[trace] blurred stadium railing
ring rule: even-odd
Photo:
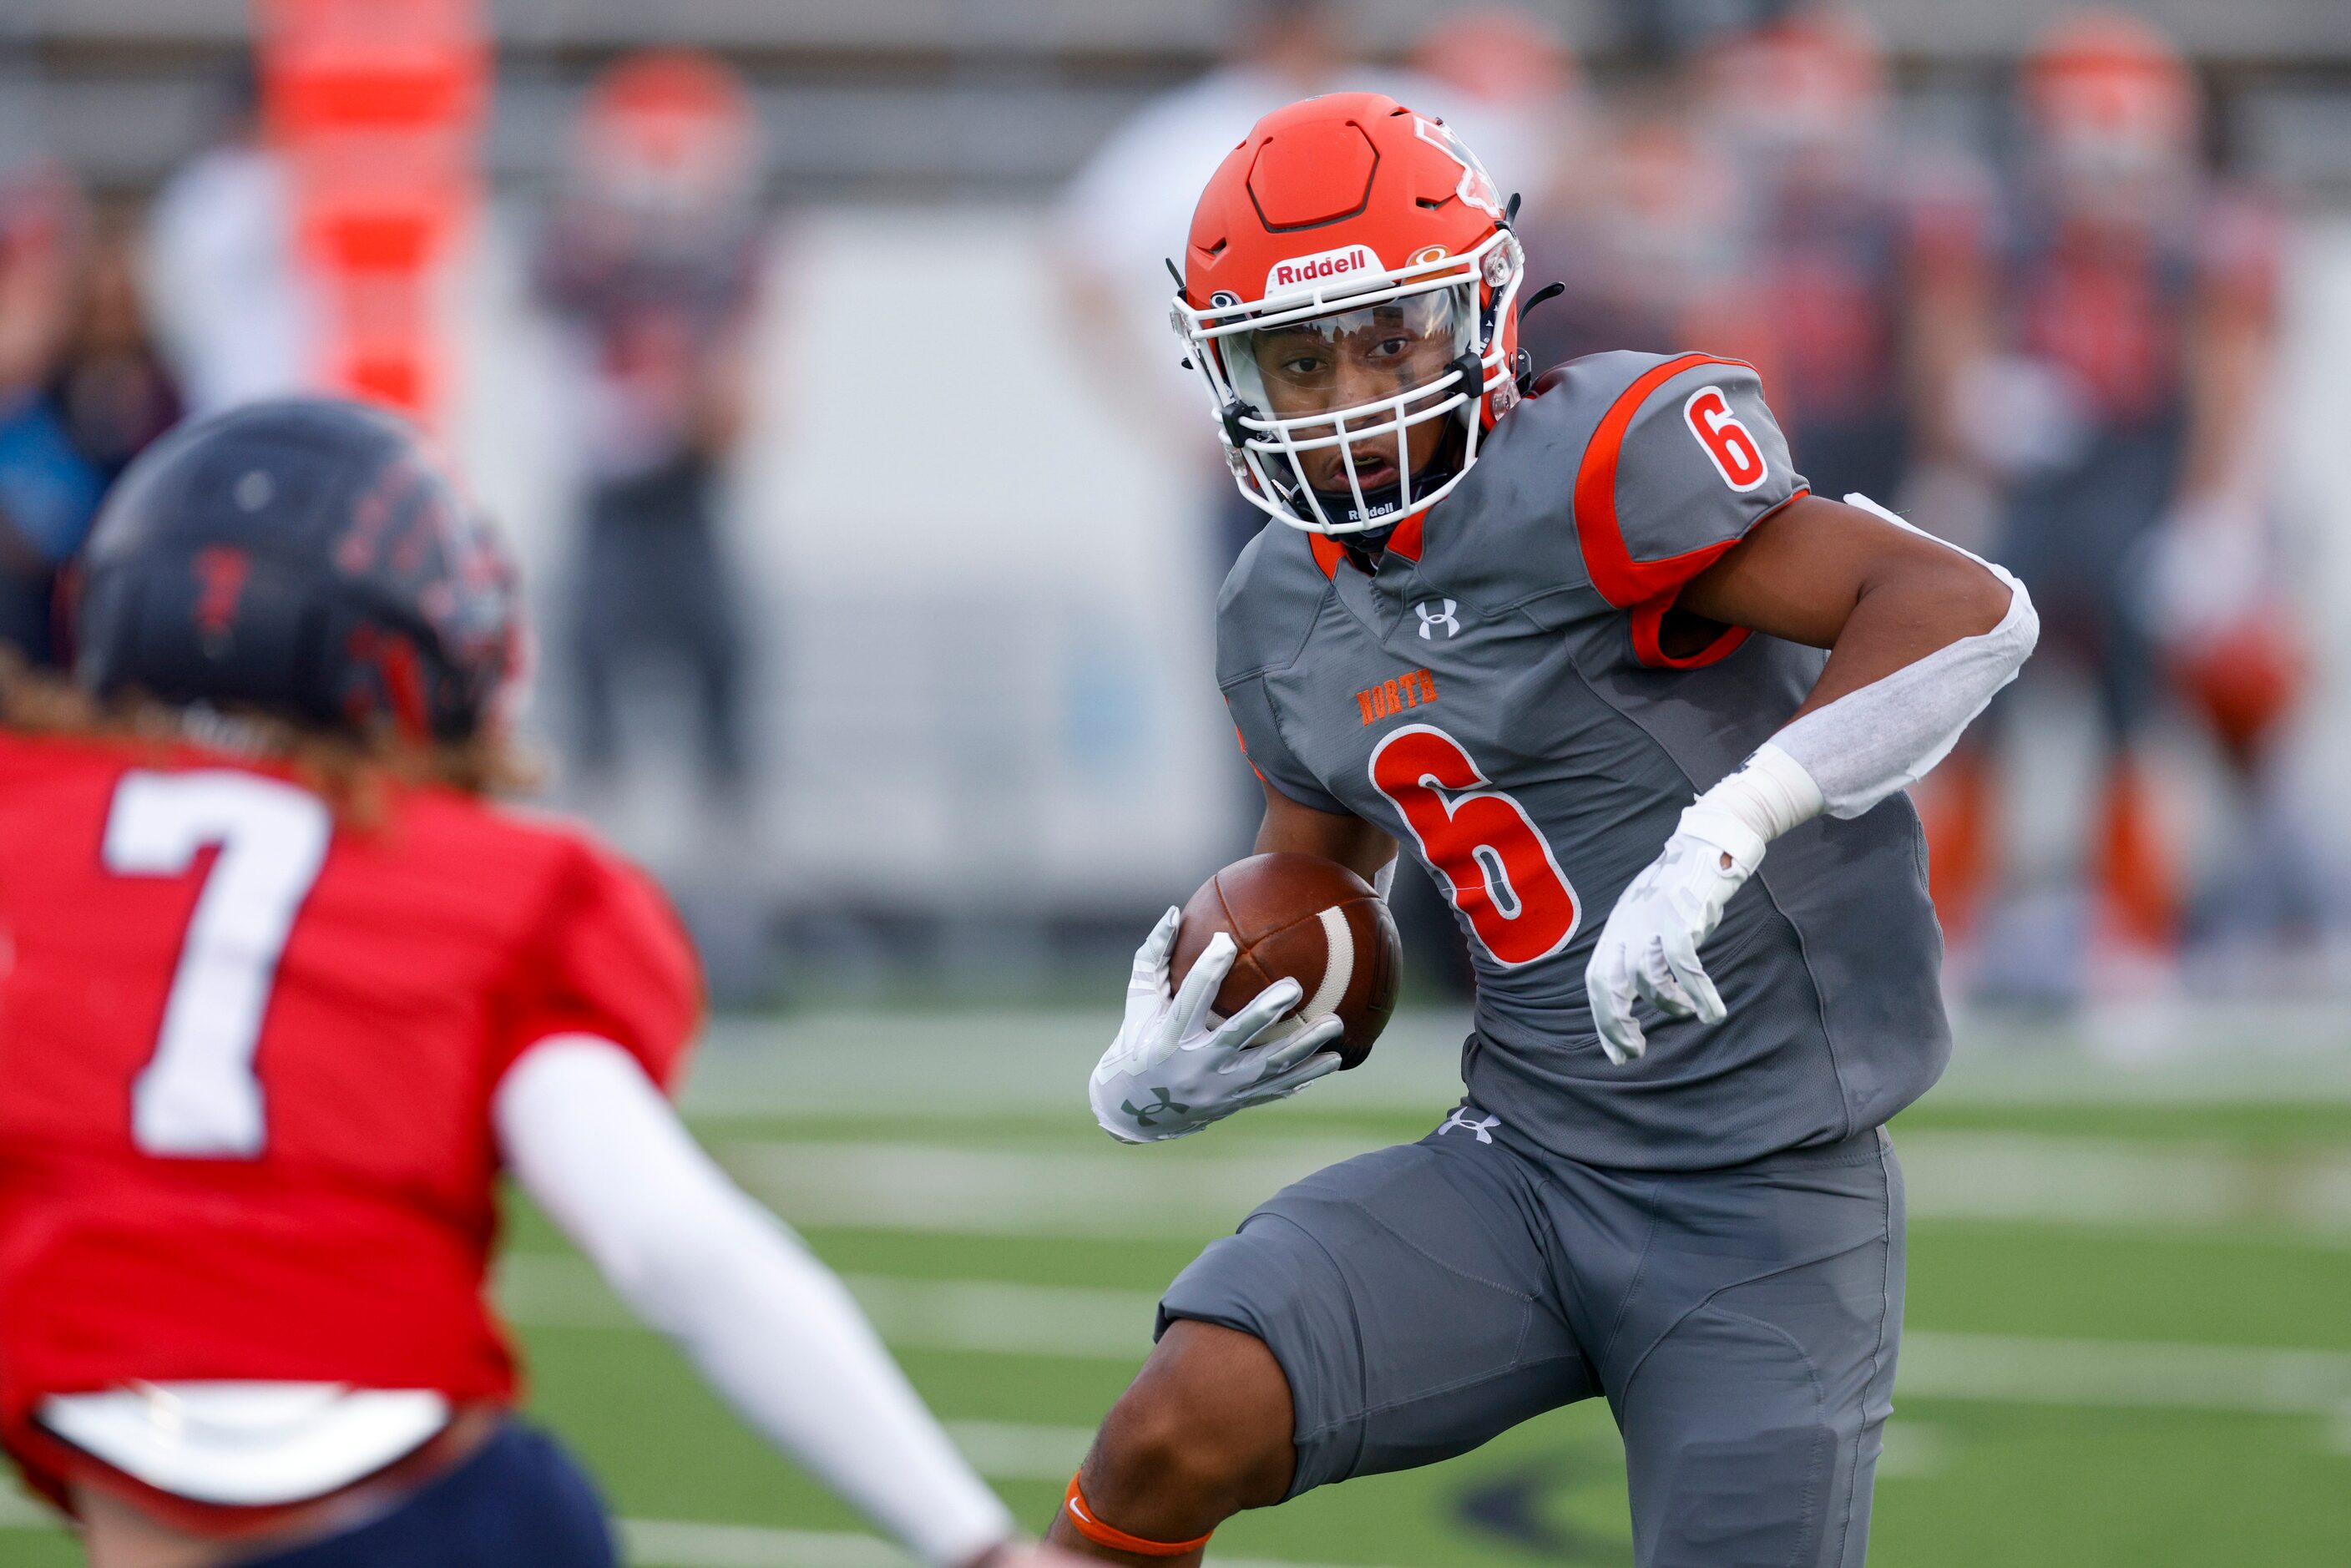
[[[771,176],[787,195],[1035,194],[1065,177],[1103,134],[1154,91],[1195,75],[1215,58],[1228,18],[1221,0],[1096,0],[1072,6],[1028,0],[943,5],[933,0],[689,0],[653,8],[624,0],[498,0],[490,6],[501,57],[492,171],[506,178],[546,173],[578,89],[597,65],[623,47],[684,40],[724,52],[753,79],[770,131]],[[152,183],[208,130],[219,78],[241,47],[248,23],[246,0],[16,0],[0,12],[0,136],[36,113],[49,150],[101,183]],[[2256,172],[2351,194],[2351,22],[2336,0],[2136,0],[2125,6],[2165,26],[2206,67],[2223,104],[2224,132]],[[1882,29],[1912,96],[1986,104],[2016,48],[2060,10],[2051,0],[1991,0],[1961,7],[1928,0],[1872,0],[1861,6]],[[1631,17],[1673,8],[1639,0],[1540,0],[1525,8],[1555,21],[1604,75],[1635,47]],[[1363,39],[1374,54],[1399,55],[1432,19],[1469,0],[1370,0],[1354,10]]]

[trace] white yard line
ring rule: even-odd
[[[1155,1292],[1033,1285],[983,1280],[930,1280],[893,1276],[852,1275],[846,1281],[885,1340],[900,1348],[1139,1362],[1150,1348],[1157,1300]],[[515,1323],[537,1327],[624,1329],[641,1326],[587,1262],[572,1255],[514,1253],[500,1260],[496,1291],[501,1311]]]
[[[1083,1080],[1117,1024],[1109,988],[1099,1009],[879,1015],[866,1012],[715,1020],[688,1089],[687,1107],[700,1116],[860,1115],[883,1112],[976,1116],[998,1112],[1083,1115]],[[2351,1103],[2351,1053],[2342,1050],[2342,1002],[2331,998],[2266,1007],[2168,997],[2155,1004],[2094,1008],[2070,1025],[2009,1025],[1991,1016],[1957,1018],[1959,1046],[1935,1098],[1939,1103]],[[1298,1127],[1332,1113],[1413,1111],[1438,1115],[1458,1092],[1458,1051],[1469,1021],[1466,1010],[1413,1007],[1397,1014],[1365,1068],[1332,1076],[1291,1104],[1258,1114]]]
[[[628,1560],[638,1568],[910,1568],[914,1560],[876,1538],[853,1533],[812,1531],[668,1521],[626,1520],[620,1521]],[[1211,1568],[1317,1568],[1321,1565],[1218,1555],[1207,1558]]]
[[[1019,1235],[1110,1239],[1194,1239],[1230,1228],[1284,1185],[1376,1144],[1308,1138],[1249,1145],[1238,1154],[1199,1149],[1102,1149],[1098,1152],[989,1149],[910,1143],[723,1142],[716,1149],[722,1161],[747,1186],[792,1223],[949,1234]]]
[[[57,1515],[16,1488],[11,1479],[0,1478],[0,1531],[61,1531],[62,1526]]]
[[[2020,1220],[2037,1223],[2138,1226],[2190,1230],[2231,1228],[2252,1221],[2330,1245],[2351,1244],[2351,1149],[2262,1156],[2199,1144],[1990,1132],[1923,1131],[1896,1135],[1895,1145],[1905,1173],[1912,1218]]]
[[[1095,1432],[1090,1427],[1006,1422],[951,1421],[945,1424],[956,1447],[981,1474],[995,1480],[1041,1480],[1062,1486],[1074,1474],[1090,1448]]]
[[[624,1519],[617,1521],[626,1560],[639,1568],[912,1568],[914,1560],[879,1538],[852,1532],[804,1531],[759,1526],[682,1521]],[[0,1532],[64,1533],[57,1516],[15,1490],[0,1485]],[[1034,1450],[1034,1463],[1042,1464],[1044,1441],[1066,1442],[1067,1428],[972,1426],[955,1428],[959,1441],[977,1434],[980,1439]],[[1322,1565],[1217,1555],[1207,1560],[1216,1568],[1319,1568]],[[1057,1469],[1038,1479],[1062,1479],[1075,1463],[1056,1461]],[[1029,1479],[1017,1470],[994,1472],[1001,1479]]]
[[[877,1538],[843,1532],[811,1531],[687,1521],[630,1519],[619,1521],[626,1560],[647,1568],[906,1568],[914,1560]]]
[[[796,1224],[939,1234],[1047,1236],[1091,1239],[1204,1238],[1226,1230],[1286,1184],[1367,1145],[1322,1137],[1249,1142],[1227,1151],[1207,1144],[1162,1150],[1027,1150],[911,1143],[726,1141],[719,1156],[750,1189]],[[2351,1149],[2265,1158],[2204,1145],[2022,1134],[1925,1131],[1897,1136],[1912,1217],[2212,1231],[2253,1223],[2320,1246],[2351,1246]]]
[[[2055,1339],[1912,1331],[1903,1340],[1896,1397],[1992,1403],[2194,1409],[2337,1417],[2351,1407],[2351,1353],[2152,1342]],[[887,1342],[900,1348],[1137,1362],[1147,1353],[1156,1299],[1149,1292],[1021,1284],[1001,1281],[852,1275],[848,1281]],[[500,1273],[500,1301],[512,1319],[526,1325],[623,1326],[631,1321],[586,1264],[569,1257],[524,1254],[509,1257]],[[1082,1454],[1081,1429],[975,1424],[972,1458],[985,1470],[990,1458],[1015,1468]],[[1018,1478],[1029,1472],[1011,1468],[991,1473]]]
[[[1896,1397],[2085,1406],[2164,1408],[2338,1418],[2351,1407],[2351,1354],[2171,1343],[2045,1339],[1916,1332],[1904,1335]]]

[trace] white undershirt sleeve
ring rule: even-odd
[[[528,1050],[499,1084],[492,1110],[504,1156],[522,1186],[590,1259],[630,1307],[677,1343],[744,1419],[927,1563],[963,1564],[1013,1536],[1011,1516],[963,1459],[894,1364],[841,1282],[782,1224],[734,1185],[698,1146],[636,1061],[614,1043],[581,1034],[554,1038]]]

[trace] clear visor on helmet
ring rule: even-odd
[[[1442,381],[1456,359],[1477,344],[1474,283],[1464,284],[1250,331],[1223,345],[1236,393],[1274,420],[1289,421],[1382,405]],[[1453,389],[1440,387],[1430,401]]]
[[[1477,281],[1467,277],[1457,283],[1234,334],[1218,345],[1234,392],[1249,411],[1241,418],[1246,447],[1265,480],[1307,515],[1326,525],[1362,527],[1409,507],[1416,476],[1438,455],[1461,413],[1483,391],[1484,367],[1458,374],[1465,354],[1474,365],[1480,344]],[[1327,507],[1316,497],[1343,498]]]

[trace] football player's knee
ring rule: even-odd
[[[1294,1462],[1290,1393],[1278,1364],[1261,1341],[1228,1329],[1186,1321],[1173,1325],[1155,1354],[1107,1417],[1084,1472],[1086,1493],[1112,1522],[1133,1533],[1189,1540],[1238,1510],[1277,1502],[1287,1492]]]

